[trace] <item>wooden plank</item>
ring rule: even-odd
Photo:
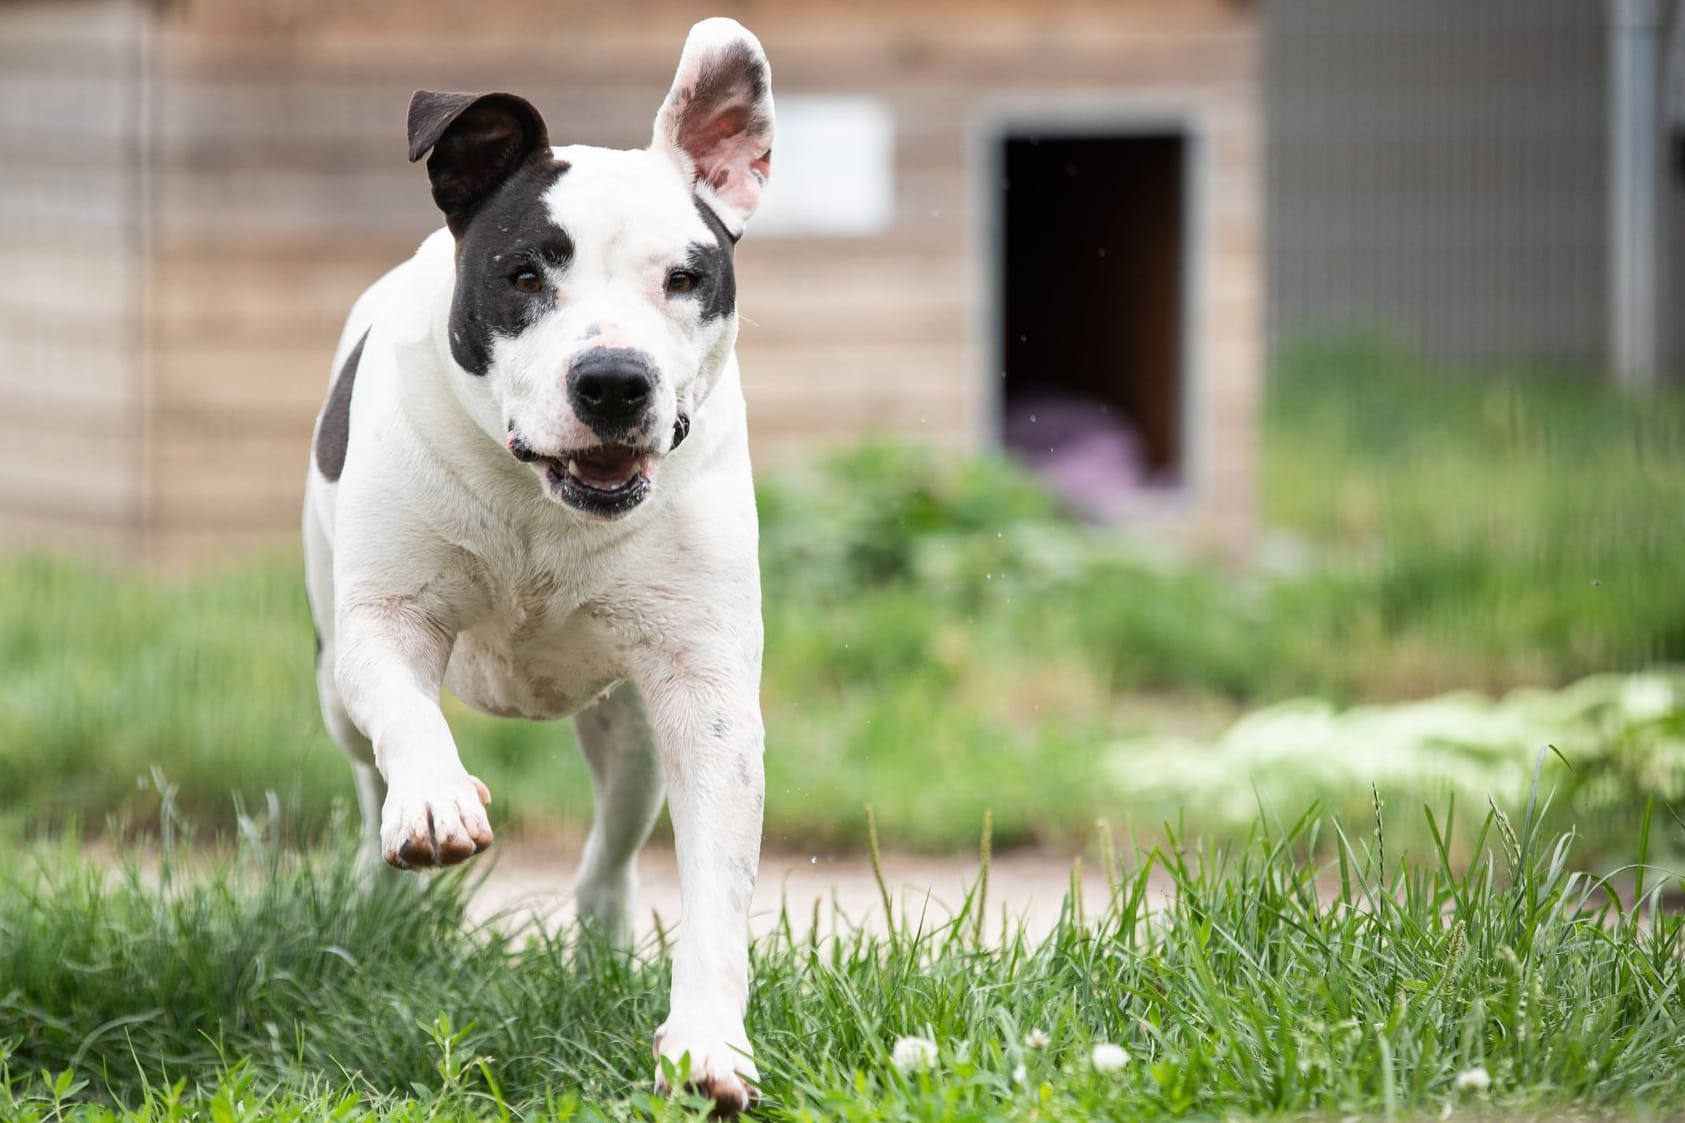
[[[766,345],[803,344],[850,348],[865,339],[878,344],[957,341],[965,338],[971,329],[973,311],[955,302],[910,300],[902,305],[886,299],[855,307],[828,305],[818,300],[802,303],[782,301],[775,307],[762,307],[758,301],[745,300],[741,306],[739,348],[751,349]],[[154,339],[159,346],[175,354],[211,349],[228,356],[295,348],[303,341],[330,347],[339,336],[343,313],[351,306],[348,298],[337,309],[319,314],[268,312],[260,319],[238,320],[208,312],[191,314],[191,319],[155,322]],[[329,372],[325,364],[319,374],[325,380]]]
[[[163,165],[279,169],[305,164],[348,172],[404,169],[402,115],[415,80],[409,69],[391,79],[359,74],[307,82],[293,75],[260,84],[240,80],[168,81],[161,88],[154,149]],[[857,77],[845,84],[825,83],[810,87],[779,81],[782,93],[862,94],[882,101],[893,114],[899,164],[916,168],[932,163],[959,165],[972,122],[989,119],[1001,105],[1056,102],[1105,107],[1133,102],[1208,109],[1212,129],[1227,129],[1231,120],[1253,116],[1254,87],[1243,75],[1224,82],[1201,82],[1177,68],[1157,81],[1121,70],[1094,84],[1075,79],[1055,61],[1045,75],[996,76],[984,82],[919,75],[895,80]],[[628,147],[645,144],[655,99],[647,86],[556,83],[550,77],[524,84],[503,72],[492,85],[517,88],[544,112],[554,142]]]
[[[62,369],[44,373],[0,368],[0,412],[9,424],[62,434],[67,441],[101,444],[133,435],[139,424],[138,386],[120,381],[107,388],[86,377],[87,368],[76,368],[69,377]],[[125,380],[129,372],[121,369],[117,375]],[[5,364],[4,349],[0,347],[0,364]]]
[[[321,404],[330,345],[308,350],[268,352],[215,348],[170,351],[157,355],[153,379],[158,424],[173,431],[226,432],[244,435],[306,435]],[[920,400],[929,393],[948,394],[971,383],[970,350],[963,338],[895,344],[871,338],[846,348],[803,340],[794,344],[740,340],[740,358],[753,390],[780,395],[787,386],[806,394],[811,386],[827,397],[882,391]]]
[[[341,233],[352,237],[414,238],[417,242],[437,227],[437,214],[421,178],[410,168],[400,166],[388,171],[365,170],[349,176],[308,168],[256,172],[233,170],[213,174],[204,169],[161,168],[153,179],[156,195],[155,219],[160,237],[239,238],[255,232],[264,237],[298,236],[318,239]],[[896,175],[897,211],[888,236],[939,226],[947,237],[961,236],[969,220],[969,199],[950,172],[901,172]],[[67,205],[42,203],[42,215],[64,217]],[[101,196],[86,190],[81,197],[92,200]]]
[[[340,308],[397,261],[394,254],[377,251],[368,257],[293,257],[262,247],[225,247],[215,256],[194,257],[185,252],[160,256],[154,269],[152,304],[162,322],[192,323],[194,309],[210,295],[221,294],[223,303],[214,311],[234,320],[260,319],[267,311],[280,310],[283,318],[324,314]],[[776,306],[789,302],[801,306],[820,300],[854,306],[914,300],[930,306],[950,307],[962,302],[970,262],[956,254],[936,256],[903,254],[889,239],[879,239],[870,244],[839,245],[836,253],[827,242],[810,240],[800,251],[785,251],[770,242],[744,243],[735,268],[741,290],[765,289],[757,298]]]
[[[752,430],[799,428],[803,431],[867,433],[877,428],[934,432],[968,423],[966,370],[963,350],[946,347],[885,347],[862,363],[861,358],[787,349],[781,359],[770,361],[745,356],[745,392]]]
[[[904,387],[944,380],[950,383],[968,381],[967,367],[970,348],[961,340],[947,340],[915,345],[884,345],[865,338],[857,346],[847,349],[810,345],[771,346],[755,348],[756,361],[765,374],[751,381],[800,387],[809,379],[818,379],[825,386],[843,394],[857,386],[887,385]]]
[[[970,309],[910,306],[885,306],[858,313],[844,313],[832,308],[809,309],[787,308],[774,313],[745,308],[739,334],[739,350],[746,355],[757,354],[761,348],[797,345],[815,346],[835,350],[852,348],[865,341],[878,345],[942,344],[963,342],[968,338],[973,318]]]
[[[268,552],[298,550],[298,533],[295,519],[291,528],[268,524],[248,527],[153,524],[146,538],[145,557],[150,566],[167,573],[184,575],[230,564],[232,560]],[[309,652],[300,652],[301,659],[309,659]]]
[[[129,0],[9,0],[1,10],[0,24],[7,42],[19,48],[39,49],[59,45],[87,48],[97,46],[122,47],[132,41],[136,30],[138,5]]]
[[[28,364],[31,369],[54,369],[68,374],[62,367],[48,368],[43,365],[52,359],[20,354],[24,350],[55,345],[73,348],[78,359],[91,350],[116,353],[137,349],[139,338],[136,317],[87,315],[74,306],[51,306],[43,308],[19,308],[0,300],[0,351],[11,349],[15,362]],[[4,255],[0,253],[0,274],[6,269]],[[0,382],[4,381],[5,371],[0,368]]]
[[[1262,287],[1255,283],[1210,294],[1202,303],[1200,324],[1207,347],[1217,344],[1239,347],[1252,354],[1258,353],[1263,328]]]
[[[356,297],[388,267],[391,261],[297,260],[259,252],[241,251],[200,259],[172,258],[157,262],[151,294],[151,312],[157,345],[166,351],[210,345],[300,349],[326,346],[321,368],[324,372],[342,325]]]
[[[73,512],[47,509],[23,511],[0,506],[0,551],[41,550],[74,554],[78,559],[117,560],[131,556],[140,537],[133,526],[102,517],[92,518]]]
[[[138,455],[131,443],[115,437],[95,446],[63,428],[31,424],[28,419],[7,416],[0,427],[0,510],[35,514],[60,512],[72,520],[117,522],[131,517],[139,501]]]
[[[893,247],[881,242],[878,256],[831,257],[817,249],[800,258],[745,250],[738,272],[744,340],[813,337],[815,342],[848,343],[863,336],[876,339],[954,338],[964,332],[973,289],[963,259],[910,260],[893,254]],[[336,341],[346,311],[367,282],[376,276],[386,262],[272,259],[254,254],[226,254],[202,260],[174,258],[156,268],[151,300],[156,344],[165,350],[297,348]]]
[[[224,351],[162,352],[155,358],[153,376],[153,410],[159,426],[176,426],[207,433],[225,429],[241,435],[308,433],[323,400],[334,340],[313,349],[283,352]]]
[[[0,163],[0,223],[30,225],[45,229],[64,227],[85,231],[98,231],[110,238],[119,239],[138,217],[133,201],[134,177],[130,169],[115,161],[108,166],[63,168],[37,164],[31,161],[9,159]]]
[[[204,127],[177,124],[177,133],[154,137],[148,150],[157,167],[220,175],[290,173],[310,168],[325,176],[402,175],[425,187],[424,170],[405,163],[401,130],[384,108],[379,124],[370,130],[320,136],[288,126],[273,106],[267,112],[243,119],[242,132],[230,133]],[[894,118],[894,164],[897,171],[922,172],[937,170],[963,173],[968,165],[971,115],[979,106],[973,93],[965,113],[952,118],[928,119],[928,110],[921,109],[917,122],[901,112],[893,99],[885,99]],[[546,114],[553,144],[618,148],[637,147],[647,142],[646,106],[622,124],[606,124],[604,116],[574,117],[570,114]],[[65,167],[112,162],[112,151],[85,145],[68,145],[46,137],[38,147],[40,158]],[[910,93],[906,101],[922,107],[923,100]],[[207,100],[220,103],[215,91],[206,91]],[[781,141],[789,135],[787,127],[779,132]],[[774,159],[774,183],[780,164]]]
[[[104,331],[107,325],[124,322],[132,309],[132,288],[134,277],[123,244],[108,244],[104,257],[92,256],[70,247],[62,254],[9,247],[0,250],[0,304],[13,318],[33,322],[38,315],[60,315],[69,310],[87,321],[94,331]]]
[[[780,429],[769,426],[755,427],[752,422],[750,440],[752,457],[757,477],[763,477],[782,470],[811,464],[830,454],[848,449],[858,444],[863,437],[896,438],[897,434],[877,430],[839,429],[835,431],[815,430],[810,427],[795,429]],[[918,440],[934,448],[971,451],[984,447],[979,435],[958,427],[939,431],[922,431],[916,435]]]
[[[9,271],[30,270],[39,262],[51,267],[106,268],[132,265],[139,240],[127,236],[131,231],[115,237],[111,231],[79,225],[45,224],[19,217],[0,215],[0,262],[5,262]]]
[[[1168,35],[1253,26],[1253,5],[1232,0],[1055,0],[1032,7],[1010,0],[929,0],[920,6],[867,0],[849,6],[761,5],[744,16],[767,38],[802,35],[842,48],[899,38],[922,42],[926,37],[957,42],[1013,41],[1077,33],[1102,41],[1115,36]],[[170,8],[167,29],[177,38],[190,41],[274,36],[292,40],[299,50],[336,43],[365,45],[372,37],[394,50],[408,45],[407,38],[460,34],[461,6],[438,0],[317,6],[306,35],[290,0],[254,0],[238,6],[198,5]],[[564,0],[511,0],[494,8],[476,12],[473,41],[508,52],[523,46],[563,51],[586,41],[603,50],[615,46],[647,52],[663,32],[681,35],[695,16],[695,7],[674,1],[640,3],[631,19],[624,8]],[[401,9],[406,19],[392,18]]]
[[[1235,348],[1227,354],[1221,353],[1211,357],[1203,364],[1205,409],[1198,420],[1206,432],[1245,426],[1249,427],[1256,424],[1260,391],[1257,365],[1250,354]]]
[[[309,459],[309,431],[285,435],[239,435],[225,430],[184,435],[178,432],[161,435],[151,454],[152,516],[163,526],[203,525],[284,526],[298,522]]]
[[[420,80],[408,63],[386,71],[363,67],[347,73],[310,75],[292,70],[266,74],[261,60],[255,73],[241,62],[220,73],[196,76],[169,69],[159,86],[156,139],[167,158],[209,143],[257,149],[272,143],[283,156],[302,150],[293,146],[318,145],[353,162],[405,164],[405,115],[409,98]],[[543,111],[554,143],[593,143],[626,146],[647,143],[649,127],[664,88],[626,82],[622,76],[607,82],[559,81],[549,69],[523,80],[505,70],[467,88],[515,88]]]
[[[0,69],[0,135],[21,139],[37,138],[42,142],[54,142],[88,152],[97,152],[96,143],[112,144],[133,135],[139,121],[136,98],[137,71],[127,68],[92,74],[73,74],[33,72],[9,68]],[[127,155],[120,146],[106,151],[107,158],[120,161]]]
[[[1042,72],[1067,75],[1072,83],[1136,72],[1226,76],[1253,67],[1257,44],[1248,19],[1174,26],[1174,20],[1131,24],[1114,16],[1062,28],[1021,7],[1009,20],[991,26],[969,13],[950,24],[901,33],[883,21],[854,19],[821,31],[811,9],[802,12],[803,27],[785,29],[754,19],[782,84],[803,79],[832,84],[914,74],[979,82],[995,81],[1004,73]],[[369,71],[382,59],[402,60],[418,84],[467,89],[509,88],[512,76],[553,77],[560,56],[572,80],[666,88],[690,18],[676,20],[669,35],[654,34],[643,20],[590,30],[569,25],[566,43],[548,42],[559,31],[550,12],[512,40],[477,19],[474,34],[424,32],[410,23],[407,9],[404,22],[390,21],[373,36],[324,34],[320,25],[310,34],[281,40],[258,36],[192,36],[166,31],[158,46],[171,71],[198,77],[272,79],[293,72],[317,82]]]
[[[865,411],[843,415],[828,414],[821,418],[801,415],[774,418],[752,411],[750,437],[751,455],[758,470],[774,465],[807,459],[827,451],[847,449],[866,441],[912,442],[943,448],[979,448],[983,442],[963,420],[953,415],[921,424],[903,420],[890,413]]]

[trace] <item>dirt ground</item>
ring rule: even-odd
[[[867,855],[832,857],[786,853],[763,854],[751,917],[752,931],[759,937],[777,924],[781,903],[787,900],[794,930],[804,936],[811,924],[814,902],[821,901],[821,934],[858,924],[881,932],[884,921],[881,897]],[[578,848],[563,849],[532,842],[517,842],[499,851],[472,904],[475,918],[538,922],[550,928],[566,924],[574,916],[572,887]],[[988,892],[989,931],[999,932],[1003,904],[1009,917],[1023,920],[1032,936],[1043,935],[1055,926],[1071,881],[1072,857],[1038,851],[1017,851],[996,855],[991,864]],[[976,856],[959,859],[891,853],[883,857],[884,872],[897,910],[939,924],[958,908],[978,872]],[[674,853],[653,845],[640,856],[639,938],[653,933],[655,915],[669,931],[680,917],[680,897]],[[1084,862],[1083,899],[1090,913],[1099,908],[1106,898],[1105,874]]]

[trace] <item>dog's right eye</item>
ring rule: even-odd
[[[543,279],[537,272],[530,270],[524,270],[511,277],[513,285],[522,293],[535,294],[543,290]]]

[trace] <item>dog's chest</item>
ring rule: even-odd
[[[445,679],[452,692],[477,709],[498,716],[538,720],[565,717],[593,702],[623,675],[613,642],[589,609],[551,589],[539,585],[498,599],[493,611],[457,636]]]

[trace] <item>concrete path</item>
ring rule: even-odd
[[[811,925],[814,901],[821,901],[821,933],[859,925],[875,931],[883,930],[883,905],[867,856],[828,857],[782,853],[763,855],[750,923],[756,936],[765,935],[777,924],[782,899],[788,902],[793,930],[804,936]],[[551,929],[570,923],[574,914],[571,888],[578,849],[551,848],[529,841],[501,847],[472,904],[475,918],[538,922]],[[1069,888],[1072,858],[1033,850],[996,855],[991,864],[986,931],[999,933],[1003,903],[1009,916],[1023,920],[1034,937],[1044,935],[1055,926]],[[882,863],[896,908],[907,916],[925,915],[932,925],[947,920],[958,907],[979,873],[975,856],[963,860],[889,853]],[[681,916],[675,859],[672,851],[652,846],[640,858],[641,893],[637,928],[640,939],[654,932],[654,915],[670,931]],[[1106,900],[1105,874],[1084,862],[1083,897],[1090,914]]]

